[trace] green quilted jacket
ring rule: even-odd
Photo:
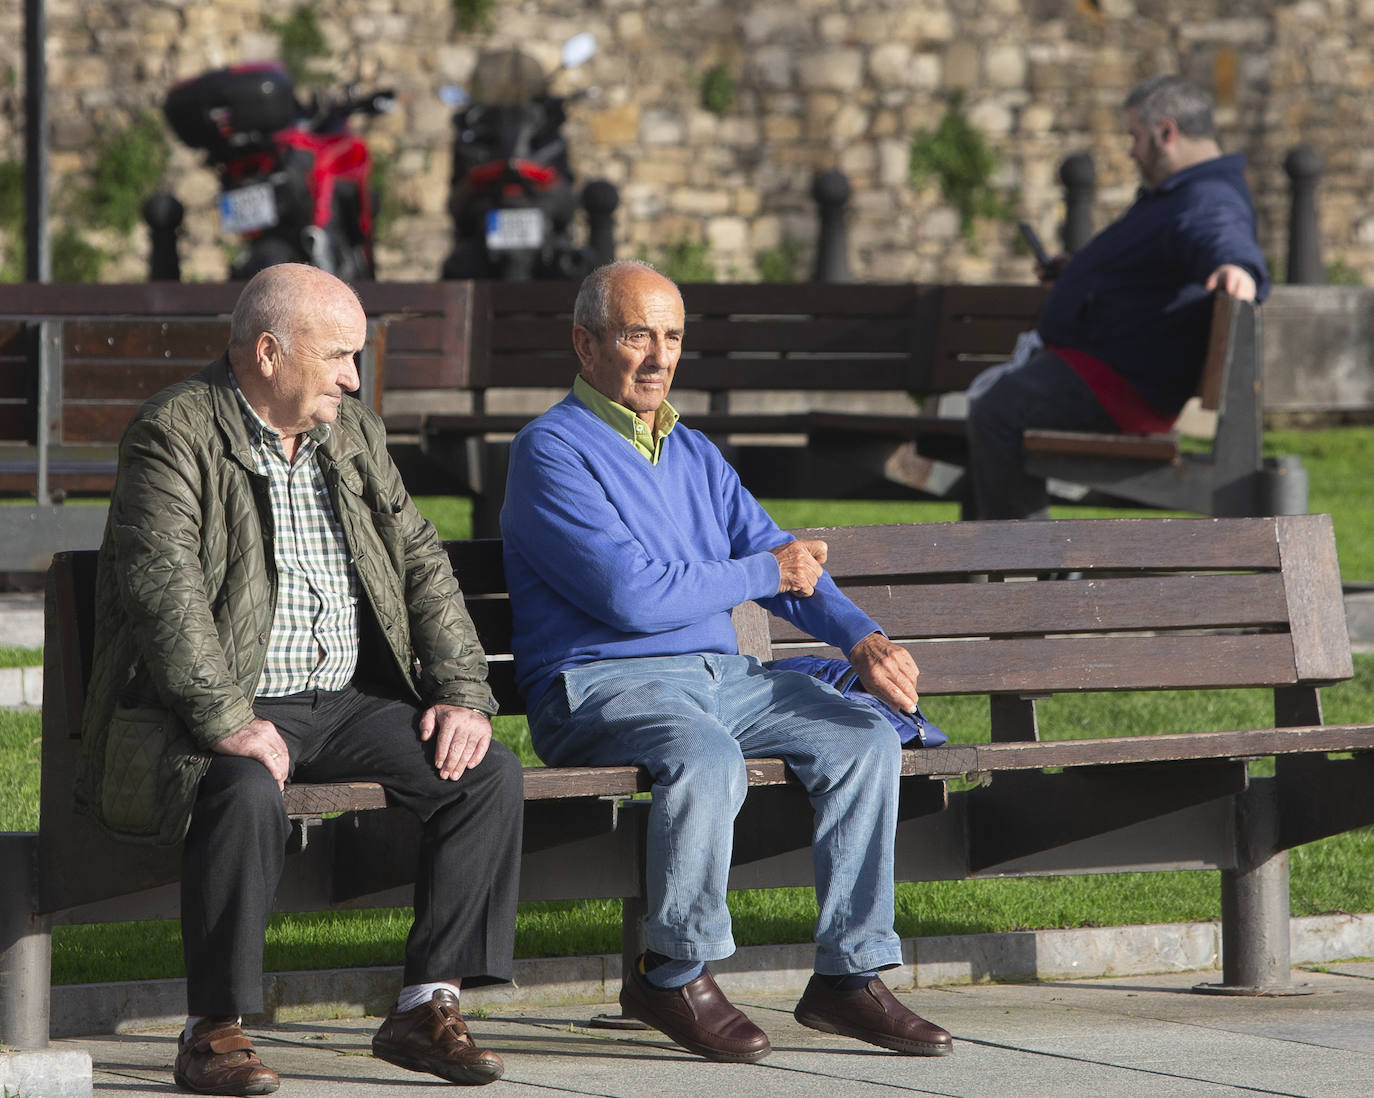
[[[212,745],[253,720],[252,700],[264,664],[276,599],[272,518],[266,479],[257,472],[224,357],[202,372],[156,395],[140,410],[121,441],[118,472],[98,566],[94,654],[82,725],[83,759],[76,785],[76,805],[122,839],[164,845],[179,842],[186,832],[197,784],[209,765]],[[446,554],[431,525],[419,515],[386,451],[381,419],[356,400],[345,400],[327,442],[316,452],[363,588],[359,664],[418,704],[450,703],[495,713],[485,658]]]

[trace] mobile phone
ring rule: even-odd
[[[1052,262],[1052,258],[1047,252],[1036,232],[1027,221],[1019,221],[1018,228],[1023,238],[1033,254],[1038,264],[1042,267],[1049,268]]]

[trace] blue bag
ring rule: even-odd
[[[809,675],[832,686],[844,696],[864,703],[878,710],[896,730],[902,745],[925,747],[938,746],[947,743],[947,736],[924,716],[918,705],[913,712],[900,712],[865,690],[857,672],[847,661],[841,659],[806,656],[796,656],[769,661],[765,666],[771,669],[797,671]]]

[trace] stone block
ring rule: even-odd
[[[798,66],[798,76],[803,90],[824,90],[846,92],[857,90],[862,85],[864,68],[864,54],[856,49],[832,49],[815,54],[802,60]]]
[[[1357,287],[1278,286],[1264,307],[1263,381],[1265,410],[1364,410],[1374,406],[1374,290]]]
[[[36,1051],[0,1053],[0,1091],[15,1098],[91,1098],[93,1091],[93,1069],[89,1052],[74,1050],[40,1050]]]
[[[587,120],[592,139],[598,145],[617,145],[634,143],[638,139],[640,123],[640,111],[638,106],[631,102],[623,105],[589,114]]]

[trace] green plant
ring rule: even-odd
[[[457,27],[461,32],[470,34],[489,30],[493,21],[493,16],[498,0],[451,0],[451,6]]]
[[[24,207],[24,165],[19,161],[6,160],[0,162],[0,232],[5,242],[5,249],[0,258],[0,282],[18,282],[24,275],[23,229]]]
[[[1343,258],[1338,257],[1326,266],[1326,280],[1329,285],[1361,286],[1365,285],[1363,277],[1359,271],[1347,264]]]
[[[127,234],[140,223],[142,206],[147,197],[162,180],[170,153],[169,145],[161,123],[154,113],[146,109],[139,111],[127,127],[106,133],[97,141],[90,183],[77,197],[74,208],[78,215],[95,225],[113,228]]]
[[[109,253],[86,240],[74,226],[65,225],[56,228],[51,239],[52,278],[59,282],[93,282],[98,281],[106,263],[110,257]]]
[[[777,246],[760,251],[756,256],[756,265],[759,275],[760,281],[774,283],[787,283],[799,281],[799,268],[805,246],[799,241],[789,237],[783,239]]]
[[[703,107],[718,116],[722,116],[734,105],[736,97],[736,80],[725,63],[718,63],[706,71],[701,78],[701,99]]]
[[[961,221],[961,232],[967,241],[973,238],[976,219],[980,217],[1005,218],[1014,215],[1011,204],[996,192],[991,181],[999,166],[999,159],[980,130],[970,122],[963,110],[962,93],[956,93],[935,131],[920,131],[912,138],[909,161],[909,177],[913,186],[921,187],[933,176],[937,181],[944,199],[958,211]]]
[[[330,52],[314,4],[303,4],[295,7],[289,16],[283,19],[264,16],[264,26],[278,37],[281,62],[296,81],[305,84],[328,83],[329,77],[310,68],[311,59],[328,56]]]
[[[395,163],[394,155],[379,153],[373,155],[370,176],[370,185],[373,192],[375,214],[373,228],[374,240],[380,241],[402,211],[402,205],[394,184],[393,171]]]
[[[709,246],[703,241],[696,241],[684,237],[665,246],[661,261],[657,265],[660,271],[675,282],[714,282],[716,278],[714,269],[709,258]],[[641,258],[647,258],[641,249]]]

